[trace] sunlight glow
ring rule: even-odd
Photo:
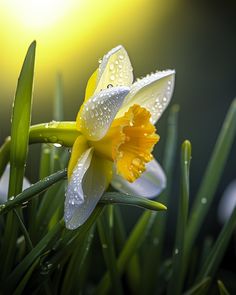
[[[19,21],[27,27],[32,29],[33,28],[39,28],[46,27],[54,23],[61,18],[72,5],[72,1],[68,0],[67,1],[63,0],[20,0],[22,1],[16,0],[9,0],[8,3],[9,10],[13,13],[14,18],[19,19]]]

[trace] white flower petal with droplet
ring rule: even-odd
[[[114,173],[113,178],[111,183],[113,187],[122,192],[125,193],[132,195],[137,195],[149,198],[152,198],[160,194],[162,191],[166,186],[166,177],[164,171],[156,160],[153,160],[147,164],[146,165],[146,170],[137,180],[132,183],[129,182],[124,179],[120,176]]]
[[[8,191],[9,180],[10,172],[10,166],[9,163],[6,167],[4,172],[0,180],[0,203],[3,203],[7,201]],[[22,190],[24,190],[29,187],[31,185],[27,178],[24,177],[23,182],[23,186]]]
[[[130,89],[124,86],[118,87],[112,87],[108,89],[101,91],[90,98],[84,105],[82,111],[80,115],[80,124],[79,128],[83,133],[90,140],[99,140],[105,135],[114,119]]]
[[[96,158],[96,156],[93,152],[93,148],[89,148],[80,158],[76,166],[73,171],[66,193],[64,216],[66,227],[69,229],[75,229],[83,224],[90,216],[106,188],[108,183],[108,179],[110,176],[105,169],[105,168],[100,162],[101,160]]]
[[[133,69],[128,55],[126,51],[123,46],[119,45],[108,52],[103,58],[101,63],[99,67],[98,76],[97,87],[95,93],[99,92],[101,90],[106,89],[108,85],[117,86],[130,86],[133,81]]]
[[[219,221],[223,224],[227,222],[233,212],[234,209],[236,205],[236,179],[229,184],[224,192],[219,204],[218,209],[218,215]]]
[[[164,71],[160,71],[145,77],[136,81],[131,87],[129,95],[125,99],[121,109],[120,110],[117,115],[117,117],[121,117],[129,108],[134,103],[146,108],[151,114],[151,121],[154,125],[165,110],[171,99],[174,87],[174,83],[175,71],[173,70],[168,70]]]

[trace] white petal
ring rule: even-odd
[[[167,70],[165,71],[157,72],[153,74],[147,76],[139,80],[132,85],[129,95],[127,95],[122,107],[119,112],[117,116],[118,117],[122,116],[133,104],[138,104],[144,107],[151,112],[151,121],[154,125],[165,110],[171,99],[174,87],[175,70]]]
[[[149,198],[152,198],[160,194],[162,190],[166,187],[166,177],[164,171],[156,160],[153,160],[146,165],[146,170],[135,182],[131,183],[127,181],[120,176],[114,173],[113,178],[111,184],[118,190],[124,193],[126,193],[132,195],[137,195]]]
[[[223,195],[220,201],[218,209],[218,216],[219,220],[223,225],[229,219],[236,205],[236,180],[235,180],[231,183],[230,183],[223,194]]]
[[[91,147],[82,155],[77,164],[74,170],[67,188],[65,204],[65,208],[64,217],[67,229],[75,229],[83,224],[88,218],[91,214],[102,195],[106,187],[106,175],[102,173],[103,171],[99,170],[96,164],[96,159],[95,154],[93,157],[93,151]]]
[[[128,94],[130,89],[124,86],[118,87],[112,87],[108,89],[101,91],[93,96],[85,103],[81,113],[80,126],[81,129],[88,139],[93,140],[99,140],[105,135],[114,119],[122,104],[126,95]]]
[[[101,63],[99,67],[97,87],[95,93],[100,91],[102,89],[106,89],[108,85],[117,86],[130,86],[133,81],[133,71],[128,54],[122,45],[121,45],[114,48],[106,54],[103,58]]]
[[[8,164],[0,180],[0,203],[3,203],[7,201],[8,191],[9,180],[10,170],[10,165]],[[26,188],[30,187],[30,183],[24,176],[23,183],[23,189],[21,190],[25,190]]]

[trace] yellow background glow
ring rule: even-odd
[[[154,1],[136,0],[131,1],[123,0],[76,0],[2,0],[0,4],[0,42],[1,46],[0,63],[1,72],[0,81],[1,104],[0,115],[0,123],[10,117],[11,107],[18,77],[27,48],[33,40],[37,41],[34,88],[34,98],[32,123],[50,120],[52,115],[52,102],[55,84],[55,76],[59,71],[63,76],[66,101],[65,105],[66,119],[73,120],[77,111],[74,105],[81,103],[87,79],[97,66],[98,59],[102,57],[108,50],[120,44],[126,47],[131,57],[139,54],[140,62],[144,64],[139,52],[149,54],[146,50],[152,42],[149,35],[154,22],[156,26],[165,15],[168,5],[162,4],[161,0]],[[159,3],[158,10],[152,9]]]

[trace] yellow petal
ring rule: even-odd
[[[68,177],[69,180],[71,176],[75,166],[77,164],[78,160],[85,151],[89,148],[86,138],[82,135],[78,136],[73,145],[70,159],[68,167],[68,173],[67,171]]]
[[[98,68],[91,76],[88,81],[86,88],[85,94],[85,98],[83,103],[77,115],[76,122],[76,127],[79,131],[80,121],[80,115],[84,107],[84,105],[88,100],[94,93],[96,88],[97,82],[98,72]]]
[[[101,63],[99,67],[98,78],[97,84],[96,93],[107,88],[110,84],[114,87],[119,86],[130,86],[133,81],[133,71],[129,57],[124,47],[119,45],[108,52],[103,58]]]

